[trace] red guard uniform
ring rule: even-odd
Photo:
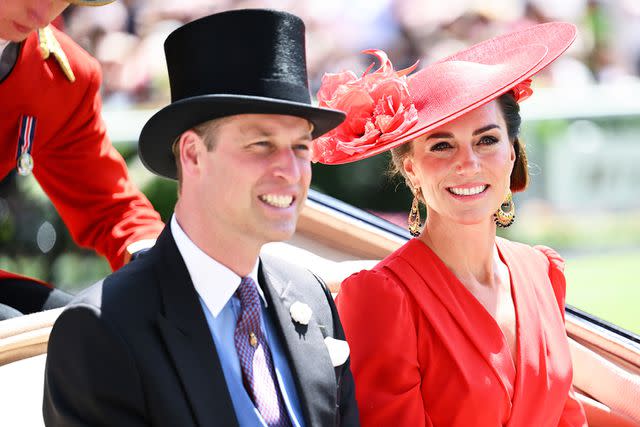
[[[123,159],[110,143],[101,114],[101,98],[99,94],[101,72],[98,63],[67,36],[49,26],[45,32],[33,32],[23,43],[13,70],[0,84],[0,177],[4,177],[17,167],[20,128],[26,116],[32,126],[30,154],[33,161],[31,171],[60,214],[75,241],[82,246],[92,248],[108,259],[113,270],[123,265],[128,245],[144,239],[155,239],[164,226],[159,216],[145,196],[136,189],[130,179]],[[12,276],[0,271],[0,279]],[[51,53],[47,59],[43,59],[48,47]]]

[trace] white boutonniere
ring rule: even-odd
[[[306,304],[299,301],[295,301],[290,308],[290,313],[293,320],[302,325],[308,325],[312,315],[312,311],[310,307]]]

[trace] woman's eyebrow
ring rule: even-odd
[[[479,134],[481,134],[489,130],[496,128],[500,129],[500,126],[496,124],[490,124],[474,131],[472,135],[475,136]]]

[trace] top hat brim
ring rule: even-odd
[[[316,138],[340,125],[345,120],[345,113],[341,111],[317,107],[308,104],[263,97],[239,95],[210,94],[197,96],[180,100],[173,103],[156,112],[148,121],[143,128],[139,139],[138,150],[141,161],[152,172],[171,179],[177,179],[177,172],[175,160],[172,150],[172,144],[183,132],[209,120],[240,114],[270,114],[296,116],[306,119],[313,124],[312,138]]]
[[[532,77],[555,60],[569,47],[576,37],[576,27],[572,24],[560,22],[553,22],[532,26],[516,32],[489,39],[432,64],[409,77],[409,90],[418,111],[418,122],[414,127],[397,138],[358,153],[354,153],[346,157],[329,161],[319,160],[322,164],[344,164],[364,159],[392,149],[417,138],[487,103],[512,90],[515,85]],[[462,74],[468,76],[468,80],[460,84],[446,80],[446,76],[458,76]],[[468,70],[457,69],[464,65]],[[456,92],[464,98],[455,96]],[[436,108],[431,108],[428,104],[432,104]],[[483,69],[487,74],[483,75]]]

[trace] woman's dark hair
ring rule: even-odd
[[[514,147],[516,157],[510,179],[510,189],[514,192],[522,191],[527,187],[529,178],[528,171],[528,164],[524,145],[519,138],[521,119],[519,112],[519,105],[516,101],[512,93],[507,92],[496,99],[501,110],[506,124],[508,137]],[[391,150],[391,161],[389,167],[389,174],[393,177],[399,175],[403,176],[408,187],[414,192],[403,167],[403,163],[405,159],[412,151],[414,141],[410,141]]]
[[[516,101],[512,93],[508,92],[499,97],[497,100],[502,112],[507,128],[508,136],[514,147],[516,156],[512,172],[510,178],[510,188],[512,192],[524,191],[528,184],[529,179],[528,170],[528,163],[524,144],[519,139],[521,120],[519,104]]]

